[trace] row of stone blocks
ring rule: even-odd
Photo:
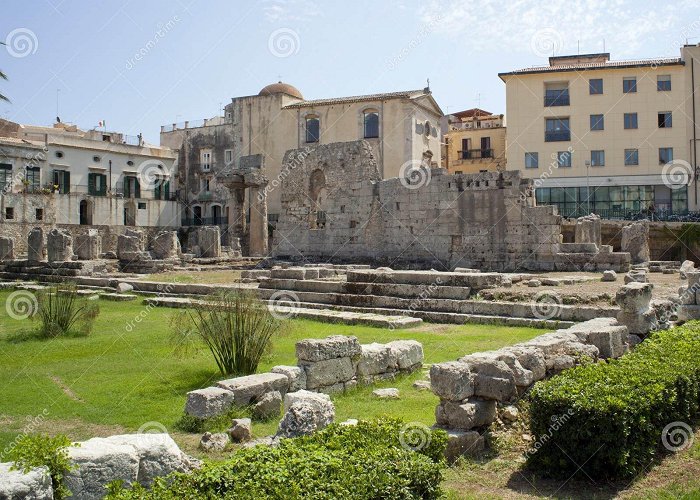
[[[476,353],[465,356],[456,361],[434,364],[430,371],[431,389],[441,400],[436,409],[436,420],[439,427],[464,432],[484,428],[496,420],[498,403],[510,402],[527,391],[535,382],[574,366],[583,359],[594,360],[621,357],[628,349],[628,329],[612,318],[597,318],[568,328],[539,336],[529,341],[494,351]]]
[[[680,305],[681,303],[678,316],[680,320],[685,320],[700,319],[700,270],[693,269],[683,272],[687,279],[687,284],[679,288]]]
[[[360,345],[356,337],[335,335],[322,339],[305,339],[296,344],[298,366],[276,366],[270,372],[239,377],[220,381],[215,386],[188,392],[185,408],[186,414],[200,418],[207,418],[227,412],[232,405],[243,407],[252,406],[255,414],[257,405],[265,404],[268,393],[278,393],[280,398],[289,392],[306,390],[323,393],[341,392],[353,388],[359,383],[368,384],[378,380],[390,379],[401,373],[409,373],[421,367],[423,360],[423,349],[419,342],[410,340],[396,341],[385,344]]]

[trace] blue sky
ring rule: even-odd
[[[309,99],[423,88],[430,77],[430,86],[443,111],[456,111],[477,106],[496,113],[505,112],[505,91],[497,73],[531,65],[546,64],[547,54],[600,52],[604,46],[614,59],[678,56],[681,43],[700,43],[700,4],[695,0],[670,1],[661,5],[650,1],[551,1],[379,0],[372,1],[262,0],[257,2],[188,0],[151,1],[8,0],[4,3],[0,37],[9,45],[0,48],[0,67],[10,79],[0,83],[0,91],[13,102],[0,104],[0,117],[24,123],[51,125],[56,115],[57,88],[59,117],[87,129],[106,119],[108,129],[134,134],[142,132],[148,141],[158,143],[159,125],[214,116],[232,97],[253,94],[279,78],[296,86]]]

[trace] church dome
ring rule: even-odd
[[[279,82],[268,85],[261,90],[258,95],[261,96],[267,96],[276,94],[281,93],[287,94],[297,98],[303,100],[303,97],[300,91],[292,85],[279,81]]]

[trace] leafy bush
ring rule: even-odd
[[[14,462],[13,468],[27,473],[31,468],[44,466],[48,467],[51,477],[55,500],[61,500],[70,496],[70,492],[63,483],[63,477],[72,469],[67,453],[66,448],[71,445],[71,441],[64,435],[53,437],[43,435],[23,435],[18,438],[15,446],[9,451],[9,459]]]
[[[99,307],[97,303],[78,296],[75,285],[60,285],[47,291],[40,292],[37,296],[38,306],[36,317],[40,318],[39,337],[50,338],[72,334],[77,335],[87,335],[91,332],[95,320],[99,314]]]
[[[131,489],[123,489],[114,484],[108,497],[113,500],[139,499],[144,500],[192,498],[252,499],[269,498],[285,499],[294,498],[393,499],[431,499],[440,497],[444,451],[447,437],[444,431],[430,431],[429,444],[417,452],[401,445],[403,422],[395,419],[381,419],[352,426],[333,425],[311,436],[283,440],[277,449],[261,446],[237,451],[231,459],[221,463],[208,463],[201,469],[191,474],[179,474],[157,480],[149,491],[137,485]]]
[[[531,428],[536,440],[535,452],[528,457],[529,464],[548,474],[567,477],[576,472],[580,473],[579,464],[590,477],[622,477],[634,475],[650,464],[661,450],[662,437],[669,440],[669,435],[661,436],[667,425],[676,422],[690,423],[700,408],[700,360],[697,354],[700,349],[700,323],[692,322],[683,327],[656,333],[639,345],[634,352],[616,360],[571,369],[547,381],[536,384],[532,391]]]
[[[173,342],[182,354],[197,346],[194,340],[199,340],[211,352],[222,375],[246,375],[255,373],[262,357],[271,347],[271,337],[281,329],[281,322],[272,316],[265,303],[259,300],[249,292],[239,291],[218,294],[203,301],[198,301],[193,304],[192,308],[175,317],[173,338]]]
[[[232,419],[245,418],[251,418],[250,407],[244,407],[232,406],[226,413],[206,418],[202,418],[186,414],[183,414],[174,424],[178,430],[189,433],[220,432],[226,431],[231,425]]]

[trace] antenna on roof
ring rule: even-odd
[[[603,51],[605,54],[606,50],[605,37],[604,39],[603,37]]]
[[[580,55],[580,40],[577,40],[577,55]]]
[[[480,93],[477,93],[477,99],[476,97],[477,106],[475,107],[480,108]]]

